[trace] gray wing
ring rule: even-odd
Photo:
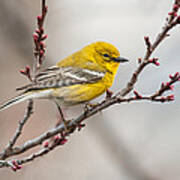
[[[102,72],[86,69],[84,69],[72,67],[62,67],[60,68],[56,66],[53,66],[39,73],[36,77],[36,83],[26,87],[26,91],[37,90],[51,88],[55,88],[74,85],[78,84],[93,83],[94,83],[100,80],[104,77],[105,73],[106,72]]]

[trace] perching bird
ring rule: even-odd
[[[0,110],[5,109],[13,105],[29,99],[48,99],[53,100],[61,105],[67,105],[69,106],[87,102],[99,96],[105,92],[112,84],[114,80],[119,64],[128,61],[127,59],[120,57],[120,54],[117,48],[111,44],[106,42],[95,42],[85,47],[64,59],[56,64],[56,66],[53,66],[37,74],[36,78],[36,82],[28,85],[23,88],[24,92],[0,106]]]

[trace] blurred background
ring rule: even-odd
[[[171,179],[176,180],[180,180],[180,143],[179,139],[180,133],[180,84],[176,84],[174,91],[175,97],[175,101],[165,104],[145,102],[139,102],[112,106],[101,113],[97,114],[86,121],[86,127],[79,132],[74,133],[69,139],[66,145],[60,147],[47,155],[32,162],[24,165],[22,170],[15,173],[6,168],[0,169],[0,176],[2,180],[45,179],[81,180],[100,179],[107,180],[111,179],[116,180],[167,180]],[[153,40],[164,24],[166,16],[172,6],[173,0],[149,0],[145,2],[144,0],[93,0],[89,1],[85,0],[57,0],[55,1],[48,1],[49,12],[46,20],[46,33],[48,33],[46,61],[44,68],[53,64],[90,43],[99,40],[110,42],[120,49],[121,55],[130,59],[132,61],[121,66],[114,84],[110,90],[116,92],[124,86],[137,66],[137,58],[144,56],[145,48],[143,37],[148,35]],[[36,17],[39,13],[40,9],[40,0],[0,0],[0,7],[0,104],[16,94],[15,88],[27,83],[27,80],[18,71],[28,64],[32,66],[33,56],[33,45],[32,34],[36,27]],[[168,81],[168,75],[180,70],[180,53],[179,49],[180,39],[179,26],[170,32],[171,36],[165,40],[155,52],[153,57],[160,57],[160,67],[153,66],[149,66],[141,75],[135,89],[142,94],[151,94],[159,88],[161,82]],[[57,120],[57,110],[53,103],[48,101],[35,101],[34,113],[32,117],[25,126],[22,137],[18,142],[19,145],[27,140],[35,137],[53,127]],[[0,113],[0,151],[4,148],[17,127],[18,122],[23,116],[26,103],[21,103],[6,110]],[[80,107],[75,107],[67,110],[66,117],[74,117],[83,111]],[[35,150],[30,150],[26,155],[31,153]],[[101,96],[97,101],[105,96]]]

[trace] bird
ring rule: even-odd
[[[0,106],[0,111],[1,111],[23,101],[35,99],[49,99],[53,101],[58,105],[71,106],[88,102],[103,94],[105,92],[111,87],[115,78],[119,65],[120,64],[128,61],[128,59],[121,57],[119,52],[117,48],[113,45],[107,42],[102,41],[98,41],[90,44],[84,47],[80,50],[60,61],[54,66],[51,66],[40,72],[35,76],[35,80],[29,84],[20,88],[19,88],[22,92],[18,95]]]

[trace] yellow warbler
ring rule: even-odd
[[[112,84],[116,74],[119,64],[128,61],[127,59],[120,57],[119,51],[112,44],[105,42],[95,42],[85,47],[64,59],[56,64],[56,66],[53,66],[37,74],[36,78],[36,82],[28,85],[21,89],[25,89],[20,95],[12,99],[0,107],[0,110],[7,108],[12,105],[27,100],[36,98],[41,99],[48,99],[53,100],[57,103],[61,105],[73,105],[81,103],[87,102],[97,97],[105,92]]]

